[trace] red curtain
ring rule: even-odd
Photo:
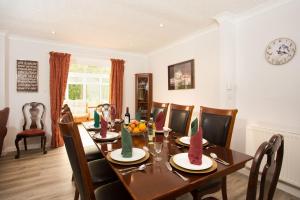
[[[58,121],[60,116],[60,113],[64,98],[68,75],[69,70],[70,58],[71,54],[64,53],[50,52],[50,57],[49,61],[50,65],[50,94],[51,116],[51,122],[52,134],[51,147],[56,148],[64,145],[64,142],[62,137],[59,131],[58,125]]]
[[[122,113],[123,93],[123,85],[124,71],[124,67],[125,61],[123,60],[115,59],[111,59],[112,66],[111,69],[110,88],[110,104],[114,105],[116,110],[116,118],[121,118]]]

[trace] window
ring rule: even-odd
[[[86,116],[88,115],[87,111],[87,107],[95,106],[101,103],[109,103],[109,93],[110,85],[109,81],[110,75],[110,68],[108,65],[106,66],[82,65],[78,64],[71,64],[70,66],[66,91],[65,98],[65,103],[67,103],[71,109],[74,116]]]

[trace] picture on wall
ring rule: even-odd
[[[38,92],[38,61],[22,60],[17,60],[17,91],[20,92]]]
[[[171,90],[187,89],[191,89],[195,87],[194,84],[194,59],[186,61],[183,62],[168,66],[168,89]]]

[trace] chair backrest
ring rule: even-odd
[[[247,193],[247,200],[254,200],[256,199],[259,170],[263,159],[266,155],[267,160],[262,172],[261,177],[260,187],[258,199],[261,200],[272,200],[275,192],[279,177],[281,169],[283,157],[284,149],[284,140],[282,135],[277,134],[277,135],[272,136],[269,142],[265,142],[261,144],[256,153],[253,160],[250,172]]]
[[[161,112],[165,113],[164,114],[164,117],[166,118],[168,108],[169,104],[170,103],[165,103],[153,102],[152,105],[151,112],[153,115],[154,120],[156,119],[157,115]],[[165,122],[165,118],[164,120]]]
[[[7,107],[1,110],[0,111],[0,126],[2,127],[6,127],[8,119],[9,113],[9,108]]]
[[[86,200],[95,200],[95,196],[91,176],[88,167],[84,152],[83,146],[81,141],[79,131],[77,126],[72,120],[68,112],[61,117],[59,125],[61,133],[65,142],[65,146],[68,156],[73,172],[74,178],[80,194],[81,199]]]
[[[200,125],[202,126],[203,132],[203,137],[213,144],[219,145],[228,148],[230,147],[233,129],[235,121],[236,115],[238,111],[237,109],[221,109],[211,108],[200,106]]]
[[[32,103],[27,103],[23,105],[22,110],[24,118],[24,121],[23,130],[32,129],[44,129],[44,122],[43,122],[45,111],[45,106],[43,103],[35,102],[30,102]]]
[[[194,106],[190,106],[182,105],[171,104],[170,107],[169,126],[174,132],[179,133],[183,135],[188,135],[189,128],[193,110],[194,108]]]
[[[61,111],[61,116],[62,116],[66,113],[68,113],[72,121],[74,122],[74,118],[70,108],[68,105],[69,104],[64,104]]]
[[[99,104],[96,108],[96,110],[102,114],[102,117],[103,115],[105,119],[106,117],[106,119],[111,117],[111,107],[113,106],[107,103],[104,104]]]

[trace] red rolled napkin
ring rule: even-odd
[[[107,131],[108,127],[108,124],[102,115],[101,120],[101,127],[100,134],[102,138],[106,138]]]
[[[157,130],[163,130],[164,125],[165,121],[164,113],[163,112],[159,112],[159,113],[156,117],[155,121],[155,125]]]
[[[202,129],[200,126],[198,131],[198,120],[197,118],[192,122],[191,127],[192,134],[191,132],[191,134],[190,145],[188,153],[189,160],[191,164],[200,165],[202,164],[202,133]]]

